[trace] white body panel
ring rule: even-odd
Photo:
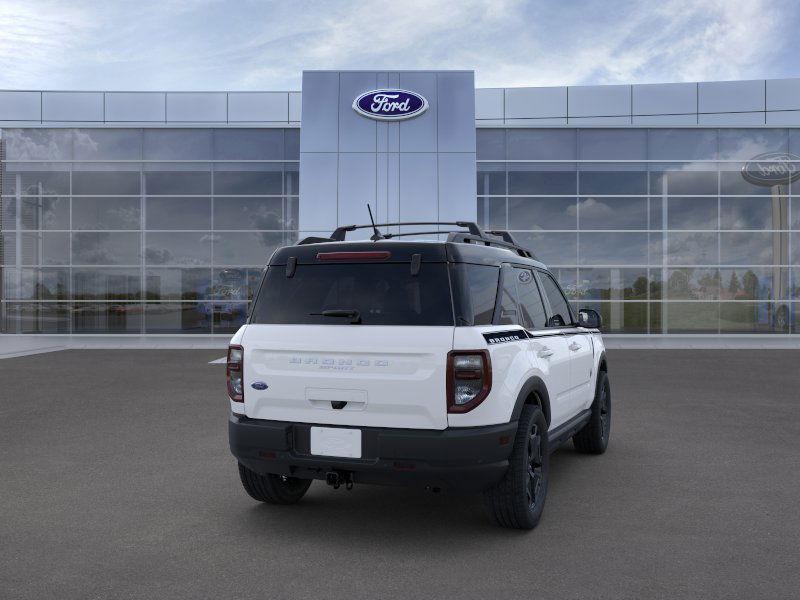
[[[244,403],[246,416],[257,419],[353,426],[423,429],[445,429],[447,424],[445,380],[447,355],[452,348],[454,327],[355,326],[343,325],[247,325],[240,342],[244,348]],[[256,390],[251,386],[256,381],[266,383],[268,389]],[[334,407],[341,402],[347,403],[341,408]]]

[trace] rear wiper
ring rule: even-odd
[[[351,318],[350,324],[359,324],[362,322],[360,312],[354,309],[330,309],[332,310],[327,310],[317,313],[308,313],[313,316],[336,317]]]

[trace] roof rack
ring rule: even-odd
[[[351,225],[338,227],[329,238],[311,236],[299,241],[297,245],[345,241],[347,233],[361,229],[373,229],[377,232],[370,237],[374,241],[399,237],[418,235],[448,234],[447,241],[457,243],[471,243],[508,249],[523,257],[536,259],[535,255],[529,250],[519,245],[509,231],[497,230],[483,231],[476,223],[467,221],[444,222],[438,221],[422,221],[420,222],[398,222],[358,225]],[[444,225],[461,227],[468,231],[415,231],[395,233],[378,233],[377,228],[404,226],[418,226],[420,225]]]

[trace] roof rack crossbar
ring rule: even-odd
[[[483,233],[476,223],[465,221],[446,222],[436,221],[420,221],[418,222],[392,222],[372,224],[339,226],[330,236],[335,241],[344,241],[346,237],[346,233],[360,229],[373,229],[373,227],[409,226],[426,225],[453,225],[468,229],[470,234],[483,237]],[[440,233],[449,233],[447,230]]]
[[[519,244],[510,232],[505,230],[488,230],[484,232],[476,223],[467,221],[446,222],[442,221],[415,221],[413,222],[391,222],[372,224],[339,226],[329,238],[309,237],[299,241],[298,245],[316,243],[345,241],[347,233],[361,229],[367,229],[408,226],[429,225],[439,225],[456,226],[466,229],[466,231],[431,230],[425,231],[415,231],[381,234],[380,240],[406,236],[447,234],[447,242],[471,243],[508,249],[523,257],[536,259],[534,253]],[[373,240],[377,239],[373,236]]]

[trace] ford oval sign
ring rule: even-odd
[[[428,109],[428,101],[422,96],[410,91],[395,89],[381,89],[367,92],[362,94],[355,99],[352,106],[354,110],[363,116],[376,120],[393,121],[411,118],[420,115]]]
[[[759,155],[748,161],[742,168],[742,176],[750,183],[761,186],[769,186],[787,184],[796,181],[800,178],[800,156],[783,152],[773,152]]]

